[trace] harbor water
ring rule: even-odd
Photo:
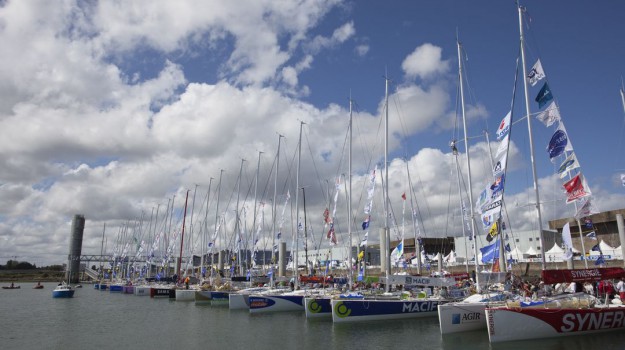
[[[178,302],[167,299],[155,299],[96,290],[89,283],[76,291],[73,299],[53,299],[51,294],[56,284],[46,283],[44,289],[32,289],[33,283],[19,283],[22,289],[0,290],[0,349],[112,349],[269,349],[415,349],[525,349],[580,349],[625,349],[625,332],[620,331],[591,335],[505,343],[490,345],[486,330],[441,336],[437,318],[432,318],[334,325],[331,320],[307,320],[303,311],[271,314],[250,314],[244,310],[230,310],[226,307],[215,307],[208,305],[197,305],[193,302]]]

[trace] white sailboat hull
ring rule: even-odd
[[[461,302],[457,303],[451,303],[440,305],[438,305],[438,314],[441,334],[445,334],[462,332],[478,330],[487,328],[486,321],[485,310],[487,303],[464,303]]]
[[[175,300],[177,301],[190,302],[195,301],[195,294],[196,290],[192,289],[176,289],[175,294]]]
[[[296,311],[303,311],[304,307],[303,303],[304,295],[250,295],[249,300],[249,309],[250,313],[264,313],[273,312]]]
[[[494,343],[517,340],[537,339],[555,337],[588,334],[625,329],[625,306],[605,306],[605,307],[577,308],[519,308],[496,307],[486,309],[487,323],[490,343]]]
[[[304,301],[306,318],[311,319],[332,319],[332,314],[331,310],[332,308],[331,301],[331,297],[327,296],[320,296],[318,297],[308,297],[304,298]]]
[[[149,286],[135,286],[134,291],[134,295],[139,296],[150,296],[150,291],[151,287]]]
[[[249,294],[237,293],[231,293],[229,296],[229,309],[233,310],[248,309],[249,309]]]

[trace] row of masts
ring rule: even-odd
[[[473,205],[473,193],[471,173],[471,166],[468,142],[463,79],[463,68],[460,42],[458,42],[458,69],[461,106],[464,134],[464,145],[466,152],[466,162],[468,186],[469,216],[470,224],[468,233],[473,238],[477,238],[477,230]],[[384,138],[384,172],[383,183],[384,225],[383,230],[386,250],[383,258],[385,262],[385,275],[388,279],[391,275],[390,242],[388,171],[389,166],[388,153],[388,136]],[[540,238],[544,243],[542,228],[542,219],[538,186],[538,180],[535,163],[534,148],[528,90],[528,84],[526,79],[522,79],[524,88],[526,117],[528,125],[529,141],[535,199],[535,207]],[[299,245],[300,202],[299,198],[301,159],[301,146],[302,130],[305,123],[300,121],[295,188],[295,223],[293,262],[294,271],[299,265],[299,256],[297,252]],[[352,180],[352,103],[350,98],[349,111],[349,157],[347,183],[347,228],[349,240],[348,261],[352,263],[352,210],[351,206]],[[234,230],[238,268],[240,272],[244,269],[241,253],[242,233],[241,222],[246,221],[241,218],[240,202],[241,178],[245,159],[242,159],[237,182],[237,190]],[[271,262],[275,263],[276,232],[278,232],[276,224],[277,216],[277,193],[281,143],[283,135],[278,135],[278,142],[272,206],[271,237]],[[520,47],[523,77],[527,76],[525,57],[525,41],[523,29],[523,8],[518,6],[520,41]],[[258,182],[261,156],[263,152],[259,152],[254,187],[254,199],[252,230],[257,226],[258,204],[256,199],[258,195]],[[219,209],[221,186],[223,171],[221,169],[217,193],[214,235],[218,233],[221,221],[226,219],[219,217]],[[208,208],[213,177],[210,177],[206,203],[206,212],[204,220],[204,234],[202,238],[202,246],[207,247],[206,238],[208,234]],[[384,131],[387,136],[389,129],[389,113],[388,109],[389,79],[385,77],[385,100]],[[180,252],[178,263],[178,275],[180,272],[184,237],[181,235]],[[169,232],[173,232],[171,228],[175,195],[171,200],[171,216],[169,216]],[[182,235],[184,235],[186,212],[189,190],[185,202],[185,212],[183,216]],[[195,192],[194,190],[190,229],[193,234],[193,208],[195,204]],[[475,261],[477,266],[478,247],[475,241],[473,245]],[[420,249],[415,238],[415,253],[420,254]],[[205,254],[201,254],[202,258],[201,264],[203,268],[206,264]],[[351,274],[353,269],[349,268],[350,277],[349,281],[353,280]],[[543,268],[545,264],[545,254],[542,258]],[[459,174],[460,166],[456,160],[456,165]],[[499,264],[505,270],[506,263]],[[466,209],[462,204],[463,217]],[[458,179],[458,186],[461,191],[460,179]],[[152,230],[152,219],[148,230]],[[156,223],[153,232],[156,237]],[[479,281],[475,281],[477,286],[481,286]],[[455,140],[453,146],[456,156]],[[464,233],[465,226],[463,221],[462,228]],[[156,212],[158,218],[159,205]],[[168,201],[168,215],[170,205]],[[503,254],[502,248],[499,254]],[[422,262],[419,257],[418,263]]]

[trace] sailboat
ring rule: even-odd
[[[486,308],[486,314],[489,339],[491,343],[508,341],[577,335],[625,329],[625,305],[621,304],[604,303],[591,295],[579,293],[552,297],[547,297],[537,301],[521,302],[509,302],[504,306]],[[542,278],[545,284],[568,282],[582,283],[624,277],[625,272],[624,268],[596,268],[553,270],[545,269],[545,254],[542,258],[543,267]],[[528,91],[528,79],[532,85],[546,77],[539,60],[528,75],[526,70],[523,25],[524,8],[518,5],[518,10],[522,64],[523,68],[526,113],[528,120],[528,129],[530,137],[530,146],[533,160],[533,148]],[[550,143],[549,152],[552,159],[569,151],[573,154],[565,131],[556,108],[551,109],[551,105],[538,118],[548,126],[558,121],[558,129]],[[586,185],[580,178],[581,172],[564,184],[567,194],[567,203],[576,203],[581,198],[588,197],[575,216],[578,220],[595,212]],[[554,98],[545,82],[537,100],[540,108]],[[567,245],[566,258],[570,259],[573,253],[568,222],[563,229],[563,239]],[[535,166],[532,160],[536,201],[536,207],[540,226],[540,208]],[[576,168],[566,165],[562,171],[569,174]]]
[[[386,288],[383,294],[369,295],[362,298],[339,298],[331,300],[332,321],[336,323],[344,323],[364,321],[373,321],[437,316],[437,304],[450,301],[446,297],[428,295],[425,290],[420,292],[414,297],[407,291],[391,292],[391,286],[430,286],[440,288],[448,288],[455,285],[455,280],[447,278],[434,278],[418,276],[400,275],[391,275],[390,239],[389,217],[388,180],[388,88],[389,80],[387,78],[385,86],[385,152],[384,159],[385,165],[384,186],[384,213],[385,219],[384,236],[380,252],[385,262],[385,275],[381,280]]]
[[[294,281],[294,291],[283,293],[277,291],[264,294],[251,294],[249,297],[249,313],[262,313],[284,311],[304,311],[304,297],[307,291],[301,290],[297,290],[299,286],[299,281],[297,277],[298,256],[299,236],[298,232],[294,233],[294,252],[292,252],[294,259],[293,269]],[[299,178],[301,162],[301,147],[302,129],[305,122],[300,122],[298,149],[298,158],[296,174],[296,194],[295,198],[296,204],[296,209],[295,216],[299,223]]]
[[[481,290],[483,285],[480,280],[481,274],[477,273],[475,283],[477,294],[468,297],[463,301],[444,304],[438,306],[438,315],[441,334],[462,332],[482,329],[486,329],[485,307],[491,303],[497,303],[511,296],[496,290],[488,291]],[[458,52],[458,65],[461,107],[464,132],[464,141],[466,153],[466,162],[468,173],[468,194],[470,206],[470,226],[473,239],[475,269],[479,271],[479,266],[476,241],[477,239],[473,208],[472,184],[470,160],[468,149],[468,139],[465,112],[463,80],[463,68],[460,42],[458,40],[457,44]],[[486,192],[488,198],[482,206],[487,209],[495,215],[499,215],[503,198],[503,182],[497,191],[491,190],[491,186],[487,186]],[[505,173],[508,148],[504,147],[498,153],[498,158],[493,170],[495,181],[499,178],[503,179]],[[499,125],[497,136],[502,145],[507,145],[510,133],[511,120],[511,114],[507,114]],[[454,155],[458,154],[454,140],[451,145]],[[500,243],[499,238],[493,245],[497,248]],[[500,220],[496,217],[494,221]],[[493,222],[494,228],[497,224]]]

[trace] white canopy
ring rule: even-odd
[[[520,248],[516,247],[515,247],[509,254],[512,259],[521,260],[523,257],[523,252],[518,249]]]
[[[448,255],[444,257],[444,261],[454,263],[452,262],[456,262],[456,253],[452,250]]]
[[[555,243],[554,242],[554,246],[551,249],[546,252],[546,254],[560,254],[564,252],[564,250],[559,246]]]
[[[532,248],[534,247],[530,247],[525,253],[525,255],[537,255],[537,252]]]

